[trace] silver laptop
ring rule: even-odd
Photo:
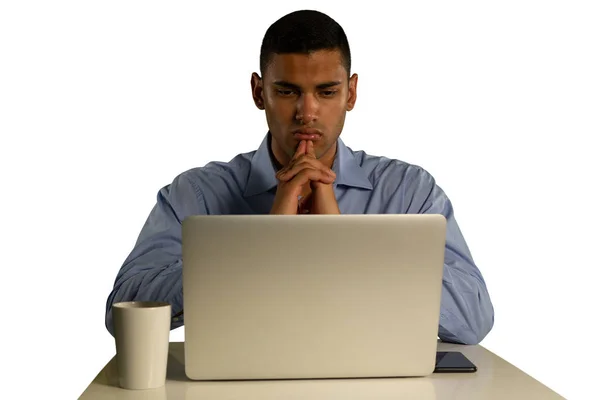
[[[188,217],[183,223],[183,279],[185,338],[185,373],[191,380],[289,379],[392,377],[426,376],[432,373],[435,366],[447,219],[437,214],[369,214],[363,215],[218,215]]]

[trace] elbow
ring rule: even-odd
[[[442,341],[455,344],[464,345],[476,345],[480,344],[487,335],[491,329],[473,329],[466,327],[464,329],[459,331],[454,334],[448,334],[442,335],[440,332],[440,337]]]
[[[489,328],[479,329],[473,330],[471,329],[462,333],[460,336],[460,344],[469,345],[476,345],[480,344],[490,331],[491,327]]]
[[[478,339],[478,343],[482,341],[491,331],[494,325],[494,312],[492,308],[490,312],[484,319],[484,322],[480,328],[479,333]]]
[[[476,322],[473,336],[476,342],[472,344],[479,344],[491,331],[494,325],[495,313],[494,308],[488,295],[486,298],[485,307],[482,307],[479,317]]]
[[[108,297],[106,302],[105,311],[105,326],[108,332],[111,336],[115,337],[114,326],[113,314],[112,310],[113,308],[113,304],[123,300],[119,299],[118,290],[116,286],[111,292]]]
[[[112,304],[108,304],[107,307],[105,315],[105,326],[108,332],[111,336],[115,337],[112,308]]]
[[[479,320],[474,324],[470,327],[466,327],[465,329],[459,336],[461,344],[470,345],[477,345],[483,341],[485,337],[489,334],[493,327],[494,323],[494,313],[492,308],[488,313],[482,314]]]
[[[109,299],[107,303],[105,315],[105,326],[110,335],[114,337],[115,336],[112,312],[112,304]]]
[[[441,340],[446,342],[463,345],[476,345],[482,342],[492,329],[494,324],[494,309],[491,307],[481,311],[478,315],[468,318],[461,317],[462,321],[456,319],[448,320],[446,316],[442,315],[439,332],[438,334]]]

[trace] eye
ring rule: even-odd
[[[277,89],[277,94],[284,97],[288,97],[293,95],[294,93],[294,91],[293,90],[281,89]]]
[[[332,97],[338,92],[335,90],[327,90],[322,92],[323,96],[328,97]]]

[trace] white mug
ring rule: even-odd
[[[133,301],[113,304],[112,308],[115,338],[117,366],[120,387],[127,389],[152,389],[164,386],[166,379],[170,327],[171,321],[171,307],[170,303],[160,302]]]

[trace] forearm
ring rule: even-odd
[[[441,300],[441,304],[438,336],[444,341],[463,344],[477,344],[489,333],[493,326],[494,320],[494,309],[483,276],[475,263],[456,220],[451,202],[429,174],[424,173],[420,177],[420,190],[415,191],[412,201],[413,207],[406,212],[433,213],[438,213],[445,216],[447,223],[447,228]]]
[[[494,311],[489,294],[482,279],[475,275],[471,275],[452,263],[444,265],[444,273],[442,285],[442,296],[438,334],[441,340],[448,342],[463,344],[478,344],[491,331],[494,321]]]
[[[181,232],[181,223],[187,216],[206,213],[198,187],[183,176],[178,176],[171,185],[160,190],[157,197],[157,203],[151,212],[139,236],[134,248],[123,264],[117,275],[113,289],[107,299],[105,320],[106,328],[114,336],[112,317],[112,304],[123,301],[158,301],[171,303],[173,316],[179,314],[183,308]],[[171,330],[183,325],[183,318],[172,319]]]

